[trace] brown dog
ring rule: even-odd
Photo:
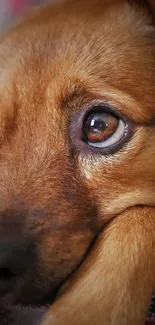
[[[154,276],[155,266],[154,206],[155,202],[155,108],[155,31],[153,23],[154,2],[114,0],[80,0],[76,2],[68,0],[52,4],[34,12],[1,38],[0,53],[0,103],[1,107],[0,192],[1,201],[0,228],[0,289],[1,295],[9,293],[14,303],[38,305],[51,303],[62,284],[74,273],[69,289],[52,306],[44,321],[45,325],[142,325],[144,320],[155,284]],[[95,246],[91,248],[94,239],[103,230]]]

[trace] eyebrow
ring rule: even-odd
[[[143,109],[142,104],[137,100],[129,94],[121,91],[117,89],[104,89],[104,84],[102,91],[96,88],[94,92],[93,86],[89,88],[79,83],[70,86],[72,87],[67,86],[61,89],[60,91],[58,100],[61,108],[66,109],[72,108],[75,112],[79,110],[79,106],[81,109],[91,101],[100,100],[104,103],[108,105],[108,104],[116,108],[116,115],[117,111],[123,114],[129,119],[135,123],[141,125],[149,127],[155,126],[155,112],[151,115],[149,111]]]
[[[81,108],[82,109],[84,105],[86,105],[91,99],[91,98],[93,99],[92,93],[88,91],[84,86],[77,84],[70,89],[68,86],[65,90],[64,87],[60,92],[58,100],[59,102],[60,108],[63,109],[69,110],[70,109],[74,109],[75,112],[81,110],[78,108]]]

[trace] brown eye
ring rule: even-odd
[[[97,113],[92,113],[89,115],[84,123],[83,130],[84,134],[84,138],[89,145],[95,147],[104,148],[113,145],[117,142],[120,141],[124,134],[125,130],[125,125],[123,121],[110,113],[104,112],[95,112]]]
[[[94,143],[99,142],[101,142],[106,140],[116,131],[119,122],[117,118],[113,116],[106,113],[101,113],[99,114],[92,114],[87,120],[85,126],[85,134],[86,140]]]

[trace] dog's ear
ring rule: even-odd
[[[80,267],[75,273],[71,279],[70,286],[55,302],[46,315],[42,325],[64,325],[68,324],[77,325],[93,325],[110,324],[121,325],[128,324],[132,325],[137,324],[143,324],[145,316],[147,313],[149,302],[151,298],[152,290],[155,286],[154,269],[155,271],[155,230],[154,226],[155,208],[140,206],[128,209],[108,223]]]

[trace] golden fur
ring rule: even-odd
[[[142,325],[144,321],[155,284],[154,276],[155,268],[155,233],[154,228],[155,202],[155,56],[154,1],[100,0],[83,0],[75,1],[63,0],[35,10],[10,31],[1,37],[0,54],[0,90],[1,120],[0,138],[1,142],[0,157],[0,190],[1,204],[0,235],[15,239],[22,245],[33,247],[34,263],[29,265],[23,276],[19,280],[16,289],[12,294],[14,301],[26,304],[40,304],[47,298],[50,289],[54,294],[69,276],[70,282],[66,292],[55,301],[46,316],[42,325]],[[84,148],[77,140],[78,134],[74,131],[78,124],[76,117],[94,100],[103,100],[114,106],[132,122],[132,136],[119,151],[109,155],[98,154]],[[95,237],[101,233],[96,242],[92,245]]]

